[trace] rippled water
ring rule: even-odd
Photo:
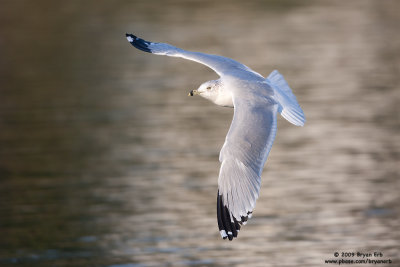
[[[333,252],[381,252],[398,267],[400,246],[399,222],[400,100],[399,1],[276,1],[167,1],[67,1],[43,1],[3,1],[0,18],[0,266],[106,266],[110,267],[157,266],[325,266],[324,260],[334,258]],[[238,60],[267,76],[276,67],[286,76],[305,112],[308,121],[303,128],[294,127],[279,117],[277,137],[263,174],[261,193],[253,217],[234,242],[220,240],[216,219],[216,196],[219,165],[218,156],[232,117],[232,110],[215,106],[203,99],[187,97],[188,91],[217,76],[204,66],[189,61],[146,54],[132,48],[123,35],[128,31],[153,41],[168,42],[186,49],[224,55]]]

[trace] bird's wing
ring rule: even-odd
[[[224,239],[227,237],[231,240],[236,237],[241,224],[245,224],[250,217],[260,190],[261,176],[262,171],[276,134],[276,116],[278,107],[275,102],[262,97],[250,100],[233,96],[234,108],[234,114],[232,122],[224,144],[220,153],[220,159],[221,165],[218,183],[217,210],[218,225],[221,235]]]
[[[193,52],[184,50],[165,43],[158,43],[146,41],[131,34],[126,34],[127,40],[136,48],[146,52],[155,54],[160,55],[165,55],[169,56],[178,57],[190,60],[203,64],[207,66],[213,70],[220,76],[227,74],[231,75],[237,71],[242,72],[244,71],[253,76],[258,76],[259,78],[263,77],[246,66],[232,59],[216,55],[212,55],[198,52]]]

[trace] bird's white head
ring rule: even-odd
[[[218,105],[231,107],[232,105],[232,99],[230,94],[226,95],[228,93],[223,90],[223,83],[219,80],[212,80],[204,83],[200,85],[200,87],[196,90],[194,90],[190,91],[189,96],[199,95],[205,98]]]
[[[191,90],[189,94],[190,96],[199,95],[207,99],[208,99],[212,98],[217,95],[220,83],[219,80],[211,80],[201,84],[197,90]]]

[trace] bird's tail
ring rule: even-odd
[[[291,89],[282,75],[275,69],[267,78],[267,79],[275,92],[275,98],[277,101],[279,106],[278,110],[281,115],[287,120],[291,123],[297,126],[303,126],[305,122],[305,117],[303,111],[298,103],[296,98]]]

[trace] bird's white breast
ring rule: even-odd
[[[233,108],[233,101],[232,94],[230,91],[226,90],[219,90],[217,97],[213,102],[216,104],[220,106],[229,107]]]

